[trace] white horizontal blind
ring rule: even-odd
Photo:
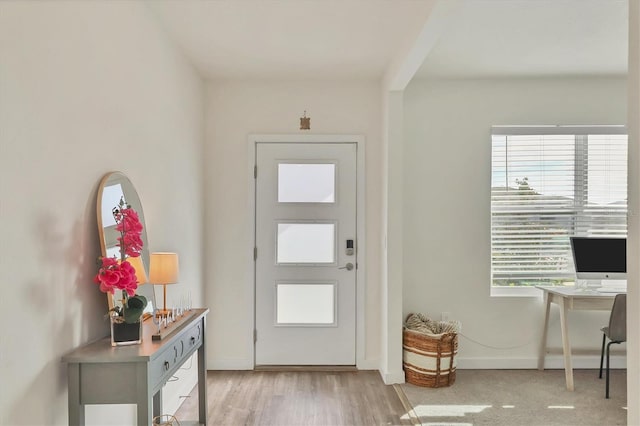
[[[492,262],[492,286],[528,286],[540,284],[556,284],[575,277],[570,249],[569,236],[626,236],[627,190],[627,136],[618,129],[600,128],[572,128],[571,133],[564,128],[554,134],[546,127],[537,133],[535,128],[526,128],[526,134],[518,134],[519,128],[493,128],[492,141],[491,240]]]

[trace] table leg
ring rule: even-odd
[[[207,407],[208,403],[207,396],[207,372],[205,362],[206,364],[205,342],[203,341],[197,352],[198,354],[198,393],[199,411],[198,409],[199,417],[199,423],[205,425],[207,424]]]
[[[85,424],[85,406],[80,401],[80,365],[76,363],[68,363],[68,424],[71,426],[79,426]]]
[[[137,416],[137,425],[150,425],[153,417],[153,408],[154,396],[151,395],[151,391],[148,379],[147,368],[147,363],[140,362],[136,364],[136,394]]]
[[[541,343],[540,344],[538,364],[538,370],[544,370],[544,366],[546,354],[547,341],[550,310],[551,299],[550,298],[548,292],[544,291],[544,324]]]
[[[565,298],[560,298],[559,302],[561,327],[563,347],[563,351],[565,370],[566,387],[570,391],[574,391],[574,386],[572,368],[571,348],[569,339],[567,319],[568,321],[568,307]]]
[[[162,394],[164,389],[160,388],[153,397],[153,412],[152,414],[153,418],[157,417],[162,415],[163,413],[162,400],[163,402]]]

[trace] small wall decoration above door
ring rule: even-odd
[[[300,129],[303,130],[310,130],[310,117],[307,117],[306,115],[306,111],[305,109],[303,116],[304,117],[300,117]]]

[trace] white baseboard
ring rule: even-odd
[[[254,365],[252,361],[247,359],[215,359],[213,360],[208,360],[207,365],[207,370],[254,370]],[[360,360],[355,367],[359,370],[379,370],[379,359],[368,359],[366,360]]]
[[[538,362],[538,358],[467,358],[459,357],[457,360],[457,369],[537,369]],[[584,356],[572,356],[573,369],[598,369],[600,362],[600,356],[582,355]],[[544,367],[547,369],[564,369],[564,358],[560,355],[546,355]],[[623,355],[612,355],[610,359],[610,366],[615,369],[626,368],[627,357]]]
[[[356,365],[357,370],[379,370],[380,363],[379,359],[368,359],[364,360],[359,360]]]
[[[385,384],[389,385],[394,384],[405,383],[405,375],[403,370],[398,371],[390,372],[385,373],[381,371],[380,370],[380,374]]]
[[[538,362],[537,358],[473,358],[457,357],[457,369],[537,369]],[[356,367],[360,370],[378,370],[385,384],[405,383],[404,370],[384,372],[379,369],[379,360],[361,360]],[[208,361],[207,370],[254,370],[254,363],[248,359],[217,359]],[[578,369],[599,369],[600,356],[582,355],[582,356],[572,356],[573,368]],[[545,359],[545,369],[564,369],[564,361],[562,355],[547,355]],[[626,368],[627,357],[623,355],[611,355],[611,368],[620,369]]]
[[[248,359],[216,359],[212,360],[208,360],[207,365],[207,370],[253,370],[254,366],[253,361]]]

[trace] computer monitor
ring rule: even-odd
[[[626,280],[626,238],[584,237],[571,237],[570,241],[576,273],[577,280]]]

